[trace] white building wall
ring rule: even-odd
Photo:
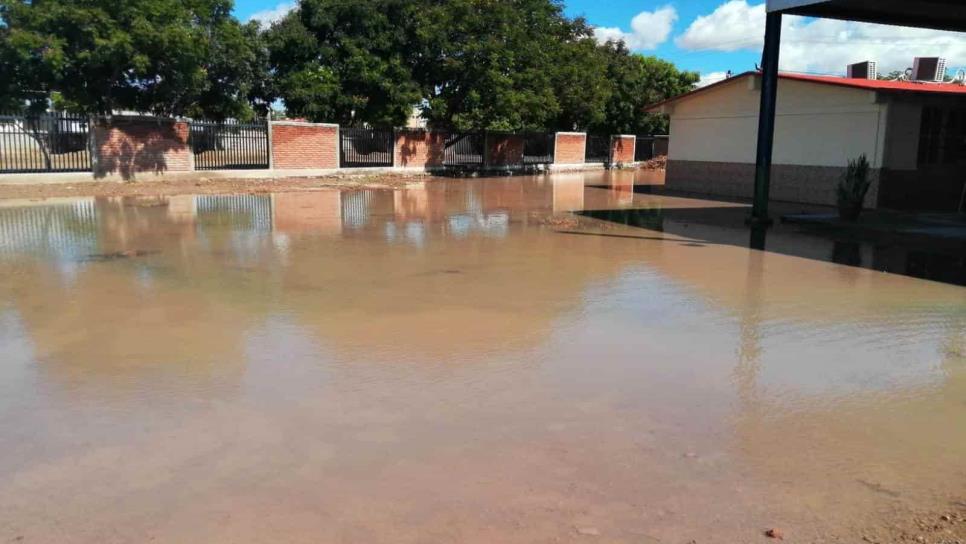
[[[847,161],[864,153],[874,168],[882,167],[886,138],[885,123],[888,117],[888,104],[876,102],[876,94],[871,91],[789,80],[780,80],[773,163],[781,165],[800,165],[830,167],[845,167]],[[758,78],[747,76],[674,104],[671,114],[671,138],[669,160],[751,164],[755,162],[759,101]]]

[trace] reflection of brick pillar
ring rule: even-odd
[[[395,139],[394,160],[394,165],[404,167],[416,167],[441,166],[443,162],[446,133],[414,129],[402,129],[397,131]]]
[[[554,164],[584,164],[585,160],[586,144],[586,133],[574,133],[560,132],[556,134]]]
[[[616,135],[611,138],[611,162],[615,164],[627,164],[633,162],[635,153],[636,137],[632,135]]]
[[[115,116],[109,120],[105,119],[99,120],[94,127],[94,173],[96,177],[118,175],[125,179],[133,179],[139,173],[162,174],[166,172],[184,172],[193,170],[193,156],[188,142],[189,128],[187,122],[171,119]]]
[[[272,165],[274,169],[334,169],[339,167],[339,125],[284,121],[273,121],[271,129],[272,133]]]

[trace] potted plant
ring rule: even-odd
[[[840,218],[849,221],[855,221],[859,216],[863,208],[864,201],[871,184],[869,177],[870,166],[865,153],[856,159],[849,160],[847,168],[840,181],[837,188],[837,204]]]

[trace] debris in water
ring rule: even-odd
[[[780,540],[784,540],[784,534],[782,530],[777,528],[771,528],[766,531],[765,534],[767,537]]]
[[[157,253],[156,251],[138,250],[125,250],[121,251],[98,254],[90,254],[81,259],[84,261],[92,261],[97,262],[131,258],[137,257],[141,257]]]
[[[579,226],[579,219],[573,216],[551,216],[543,219],[543,223],[549,226],[553,227],[574,228]]]
[[[856,479],[857,482],[875,492],[886,495],[892,497],[899,497],[901,494],[898,492],[887,488],[881,484],[877,482],[871,482],[866,480],[860,479]]]
[[[600,531],[595,527],[577,527],[576,529],[578,534],[586,536],[600,536]]]

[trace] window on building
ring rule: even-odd
[[[955,165],[966,164],[966,109],[947,109],[938,107],[928,106],[923,108],[920,136],[918,162],[920,166],[949,165]]]

